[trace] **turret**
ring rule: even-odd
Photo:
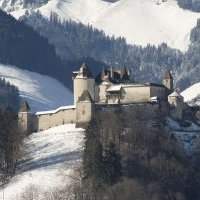
[[[130,80],[130,73],[126,67],[125,67],[121,69],[121,82],[129,82]]]
[[[170,91],[168,92],[172,92],[174,88],[173,83],[173,77],[170,71],[167,71],[164,76],[163,83],[163,85]]]
[[[101,81],[102,81],[100,85],[99,83],[98,90],[99,88],[98,97],[98,101],[102,103],[106,103],[107,99],[106,95],[106,91],[112,84],[110,76],[110,71],[106,71],[106,72],[105,74],[105,70],[103,70],[101,76]]]
[[[29,111],[31,110],[29,105],[28,102],[25,101],[21,104],[20,109],[18,115],[18,122],[19,126],[23,132],[27,133],[31,132],[32,116],[31,112]]]
[[[79,98],[76,104],[76,113],[77,111],[76,118],[76,126],[79,127],[86,127],[91,120],[93,116],[92,117],[94,110],[93,112],[94,107],[93,100],[90,94],[86,89]]]
[[[183,112],[185,108],[184,99],[178,91],[175,91],[168,96],[168,100],[170,107],[170,114],[173,118],[177,119],[182,120],[183,114]]]
[[[93,101],[95,100],[95,80],[92,75],[89,69],[86,65],[87,64],[82,64],[79,71],[72,74],[74,74],[73,78],[74,86],[74,104],[76,104],[79,98],[83,93],[84,91],[88,91]]]

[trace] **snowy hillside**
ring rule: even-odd
[[[184,98],[185,102],[192,103],[190,104],[200,105],[200,83],[197,83],[193,85],[182,92],[181,94]]]
[[[168,0],[164,2],[156,0],[121,0],[114,3],[108,2],[101,0],[52,0],[39,7],[40,12],[45,16],[49,17],[52,11],[54,12],[63,19],[70,19],[81,22],[85,24],[91,24],[96,27],[104,30],[106,34],[126,37],[127,42],[145,46],[149,43],[157,45],[165,41],[169,46],[183,50],[187,49],[189,42],[189,37],[191,29],[196,25],[196,20],[200,17],[200,13],[194,13],[190,11],[181,9],[175,0]],[[0,7],[14,15],[17,18],[25,14],[26,10],[36,10],[38,9],[23,8],[23,5],[20,4],[21,0],[16,0],[13,6],[12,1],[0,0]],[[4,7],[2,6],[4,1]]]
[[[174,135],[183,146],[185,150],[188,155],[192,155],[197,150],[200,137],[200,126],[191,121],[187,121],[188,125],[187,127],[183,126],[182,126],[176,121],[170,118],[167,118],[166,123],[167,121],[167,127],[170,131],[170,133]]]
[[[22,70],[18,68],[9,66],[7,66],[0,64],[0,78],[4,78],[12,84],[18,87],[20,92],[20,96],[24,99],[28,101],[31,107],[32,111],[38,111],[45,110],[54,109],[61,106],[68,105],[72,104],[73,100],[72,93],[59,82],[56,80],[47,76],[41,75],[37,73],[31,72],[26,70]]]
[[[4,190],[0,189],[0,200],[2,197],[4,191],[4,200],[21,200],[21,197],[25,195],[25,191],[30,187],[37,189],[41,193],[51,191],[55,188],[61,188],[61,186],[65,184],[70,183],[70,175],[72,175],[73,170],[75,166],[79,166],[82,148],[83,136],[83,129],[78,129],[72,124],[70,125],[65,125],[50,129],[44,132],[34,133],[26,139],[25,143],[27,148],[26,151],[26,155],[21,163],[18,167],[17,174],[5,188]],[[34,199],[40,200],[40,198],[35,197]],[[28,199],[24,197],[23,200]]]

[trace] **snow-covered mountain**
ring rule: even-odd
[[[34,133],[25,140],[26,149],[25,156],[22,161],[18,166],[17,172],[15,176],[11,179],[10,183],[3,188],[1,186],[0,193],[0,199],[3,200],[3,195],[5,200],[22,200],[35,199],[36,200],[47,199],[42,196],[45,192],[53,191],[56,188],[60,190],[64,186],[70,184],[74,168],[78,167],[80,162],[83,143],[84,134],[83,129],[77,128],[72,124],[64,125],[54,128],[42,132]],[[42,195],[37,196],[36,191]],[[28,195],[32,194],[32,198]]]
[[[28,101],[33,112],[38,111],[45,110],[54,109],[60,106],[67,105],[71,105],[73,101],[73,96],[71,92],[64,86],[58,81],[54,79],[47,76],[41,75],[37,73],[31,72],[26,70],[22,70],[16,67],[13,67],[0,64],[0,78],[4,78],[12,84],[18,87],[19,88],[20,96],[24,99]]]
[[[185,102],[188,102],[189,104],[196,105],[200,106],[200,83],[197,83],[193,85],[188,88],[181,93],[181,94],[184,98]]]
[[[176,0],[168,0],[164,1],[152,0],[121,0],[114,2],[110,2],[103,0],[58,0],[42,1],[40,0],[37,6],[30,4],[26,7],[24,2],[34,2],[31,0],[0,0],[0,7],[17,18],[25,14],[27,10],[37,11],[38,10],[45,16],[49,17],[52,12],[56,13],[61,19],[66,20],[70,19],[81,22],[85,24],[91,24],[95,27],[104,30],[106,34],[118,36],[124,36],[128,42],[140,45],[146,45],[149,43],[158,45],[163,42],[167,42],[169,46],[183,50],[186,50],[189,44],[189,38],[191,29],[196,25],[196,20],[200,17],[200,13],[195,13],[190,11],[181,9],[177,4]]]

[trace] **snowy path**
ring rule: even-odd
[[[0,200],[3,200],[3,192],[4,192],[4,196],[4,200],[20,200],[20,198],[23,193],[28,187],[33,186],[39,188],[40,192],[44,192],[49,191],[64,184],[63,179],[67,185],[66,181],[70,182],[70,178],[66,178],[73,172],[74,167],[79,165],[82,150],[82,146],[84,134],[84,130],[75,128],[75,125],[71,124],[72,125],[65,125],[56,127],[42,132],[34,133],[26,139],[25,144],[27,149],[24,158],[18,166],[17,174],[5,188],[4,191],[2,189],[0,191]]]

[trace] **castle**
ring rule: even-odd
[[[64,124],[73,123],[80,127],[85,127],[91,120],[95,114],[95,113],[107,108],[112,108],[122,106],[129,106],[135,109],[139,104],[142,109],[149,109],[154,110],[154,108],[159,109],[167,114],[171,114],[175,119],[181,119],[183,114],[184,106],[184,98],[176,91],[174,91],[173,80],[172,74],[168,71],[165,73],[162,84],[150,83],[139,84],[131,81],[129,70],[125,68],[118,70],[112,68],[103,70],[101,74],[95,79],[92,75],[88,67],[84,64],[83,64],[78,71],[73,72],[74,94],[74,105],[60,107],[55,110],[32,113],[27,101],[23,103],[18,114],[19,124],[22,129],[27,132],[40,131]]]

